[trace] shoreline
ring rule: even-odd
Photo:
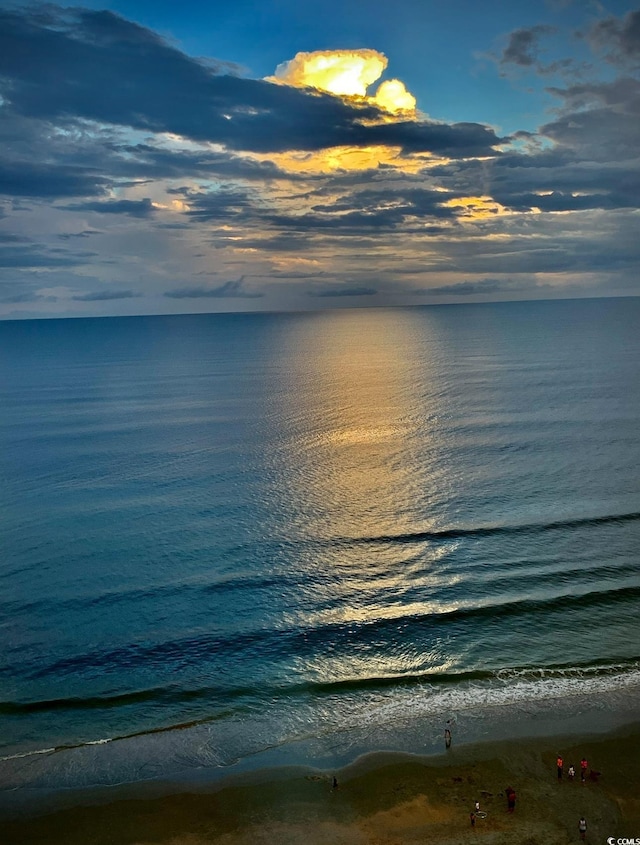
[[[461,744],[436,755],[422,755],[380,751],[364,754],[337,771],[285,766],[233,774],[220,781],[185,784],[158,782],[59,793],[53,808],[44,801],[15,813],[0,809],[2,842],[24,845],[100,843],[166,843],[170,845],[199,845],[206,842],[234,845],[265,842],[350,845],[424,842],[451,845],[469,841],[471,835],[492,843],[562,844],[578,841],[577,824],[581,814],[588,822],[587,842],[605,842],[608,837],[640,837],[640,721],[605,734],[570,734]],[[586,755],[592,769],[601,773],[596,781],[557,782],[555,760],[558,751],[564,756],[566,770],[571,763],[579,770],[579,760]],[[514,787],[518,800],[513,815],[506,812],[505,788]],[[471,828],[470,813],[477,799],[486,815]],[[338,789],[332,789],[332,775],[338,778]]]
[[[530,688],[514,692],[506,686],[472,690],[471,702],[446,694],[436,709],[430,709],[433,702],[418,689],[387,701],[373,703],[368,711],[361,702],[357,711],[337,709],[338,721],[329,725],[315,724],[303,732],[274,729],[273,723],[236,724],[227,736],[224,723],[209,722],[158,730],[23,753],[0,760],[0,816],[12,805],[34,804],[54,806],[57,796],[112,793],[125,788],[129,793],[157,794],[160,784],[172,784],[172,792],[225,783],[262,770],[307,769],[332,771],[350,766],[353,761],[379,751],[422,757],[438,756],[444,748],[443,728],[447,720],[454,718],[454,747],[501,740],[516,741],[537,738],[599,735],[632,725],[640,719],[640,687],[634,675],[624,678],[625,684],[602,690],[579,678],[571,683],[581,691],[542,696],[523,696]],[[558,686],[555,676],[549,686]]]

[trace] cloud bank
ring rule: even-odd
[[[638,293],[640,178],[639,11],[585,20],[578,38],[544,22],[501,34],[503,48],[490,69],[499,84],[508,86],[510,69],[547,100],[537,128],[506,136],[488,122],[436,120],[428,116],[404,82],[386,75],[394,62],[373,48],[297,52],[265,79],[250,78],[226,61],[194,58],[152,30],[112,12],[49,5],[0,11],[0,317],[10,317],[24,301],[41,315],[316,307],[515,298]],[[559,44],[579,44],[585,55],[558,55]]]

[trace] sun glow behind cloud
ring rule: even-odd
[[[251,158],[260,161],[270,161],[277,164],[284,172],[302,174],[329,174],[336,171],[356,171],[376,169],[384,165],[394,170],[412,174],[418,173],[426,167],[448,164],[449,159],[425,153],[418,155],[404,155],[401,147],[380,145],[367,147],[341,146],[315,152],[302,151],[289,153],[251,154]]]
[[[364,48],[353,50],[330,50],[310,52],[299,52],[290,60],[278,65],[274,75],[266,78],[270,82],[302,88],[311,88],[350,100],[374,105],[380,109],[379,123],[416,118],[416,99],[399,79],[384,80],[373,94],[368,94],[368,89],[378,81],[388,66],[388,58],[379,51]],[[373,146],[341,146],[314,152],[292,151],[264,155],[253,153],[251,158],[272,161],[286,172],[314,174],[375,169],[383,165],[408,173],[416,173],[426,166],[446,163],[447,159],[429,154],[405,155],[400,146],[377,145]]]
[[[497,215],[505,215],[509,213],[502,205],[489,196],[473,196],[461,197],[459,196],[443,202],[443,206],[455,209],[458,211],[461,217],[479,220],[491,218]]]
[[[374,50],[363,49],[352,51],[332,51],[300,52],[292,59],[281,64],[276,68],[275,79],[289,85],[300,87],[311,87],[340,96],[354,97],[365,97],[367,88],[380,77],[387,66],[388,60],[384,55]]]
[[[380,105],[388,111],[395,113],[400,111],[409,112],[415,111],[416,103],[415,97],[409,92],[401,81],[397,79],[391,79],[383,82],[379,87],[375,96],[375,102]]]
[[[300,87],[310,87],[342,97],[365,99],[392,114],[415,112],[416,100],[400,80],[394,79],[383,82],[373,96],[367,94],[367,89],[382,76],[388,65],[388,59],[384,54],[372,49],[360,49],[358,50],[333,50],[309,52],[300,52],[292,59],[279,65],[270,81]]]

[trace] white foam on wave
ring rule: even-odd
[[[562,719],[607,710],[607,719],[597,718],[598,725],[612,725],[616,708],[627,713],[640,696],[640,663],[558,669],[508,669],[492,677],[454,682],[393,686],[377,689],[341,691],[302,702],[297,698],[273,700],[259,710],[184,728],[122,738],[112,737],[99,739],[74,747],[45,748],[3,757],[0,781],[4,787],[47,785],[70,787],[136,781],[216,768],[222,771],[239,763],[250,768],[259,767],[266,754],[278,753],[281,758],[322,765],[379,748],[429,751],[429,743],[440,743],[443,722],[454,715],[458,717],[457,742],[510,731],[523,733],[526,724],[552,726]]]
[[[267,750],[313,746],[313,753],[323,754],[325,749],[338,746],[369,750],[385,747],[407,748],[416,746],[415,738],[428,736],[439,739],[443,722],[456,714],[463,723],[477,735],[481,731],[478,725],[502,722],[501,730],[522,729],[524,725],[515,726],[515,721],[535,723],[551,714],[563,714],[568,718],[622,705],[622,698],[616,699],[617,694],[637,700],[640,695],[640,664],[607,666],[554,669],[523,669],[505,670],[490,678],[462,681],[445,686],[437,683],[389,687],[379,690],[337,692],[301,706],[293,701],[285,708],[275,702],[271,712],[246,720],[240,731],[229,732],[223,722],[207,726],[207,741],[199,746],[198,755],[203,765],[229,766]]]
[[[55,752],[59,749],[53,747],[49,748],[38,749],[31,751],[4,756],[0,757],[0,762],[3,762],[25,758],[38,755],[50,754]]]
[[[562,669],[509,669],[498,672],[491,678],[462,681],[448,685],[426,682],[413,686],[398,685],[375,691],[338,693],[324,697],[315,704],[316,719],[305,709],[291,711],[291,726],[297,725],[307,734],[315,720],[335,729],[346,729],[361,725],[364,713],[369,724],[374,720],[380,724],[397,719],[419,714],[427,716],[452,711],[474,710],[519,704],[535,705],[553,699],[580,696],[595,696],[636,687],[640,690],[640,664],[622,665],[590,667],[570,667]]]
[[[627,671],[620,671],[620,667],[611,666],[608,673],[605,666],[596,669],[572,668],[560,670],[537,669],[502,670],[491,681],[470,681],[442,689],[434,685],[423,685],[417,690],[394,690],[390,700],[382,702],[377,710],[381,720],[398,715],[406,715],[408,709],[429,714],[452,711],[523,704],[533,705],[553,699],[577,696],[596,696],[640,686],[640,666]]]

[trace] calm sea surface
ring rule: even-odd
[[[608,724],[616,708],[637,709],[640,686],[640,298],[258,315],[224,315],[0,322],[0,777],[5,787],[117,782],[228,767],[274,752],[329,766],[374,747],[424,750],[441,743],[443,720],[455,717],[457,736],[495,734],[497,725],[598,710]]]

